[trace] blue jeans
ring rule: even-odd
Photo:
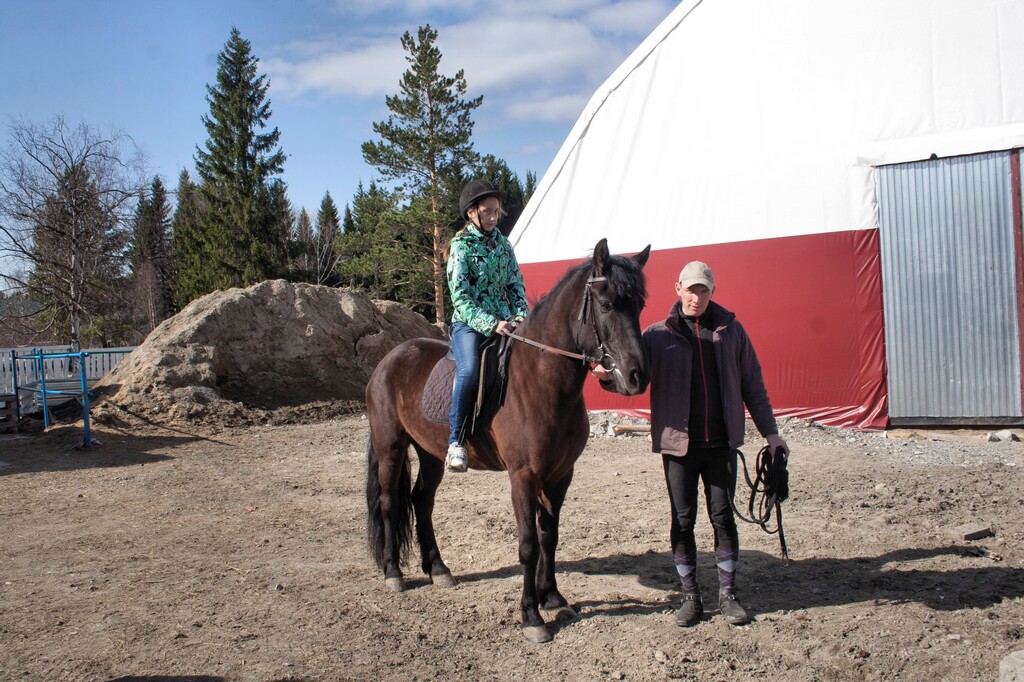
[[[479,378],[480,364],[479,350],[486,337],[462,322],[453,322],[450,331],[450,342],[456,365],[456,375],[449,418],[449,444],[461,444],[464,440],[467,420],[474,400]]]

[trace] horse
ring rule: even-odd
[[[518,535],[518,555],[523,573],[521,616],[523,635],[531,643],[552,641],[539,610],[554,611],[560,619],[577,617],[556,585],[555,564],[560,512],[573,476],[574,466],[589,439],[589,421],[582,391],[591,363],[600,363],[610,374],[601,380],[601,388],[628,396],[644,393],[649,382],[647,359],[642,345],[639,317],[647,299],[644,269],[651,246],[632,256],[610,255],[606,238],[596,244],[591,258],[568,270],[514,332],[507,368],[505,401],[488,424],[469,437],[466,444],[471,469],[508,472]],[[366,487],[369,549],[390,590],[400,592],[406,588],[400,561],[411,547],[413,518],[421,559],[421,568],[435,586],[450,587],[456,583],[437,546],[432,518],[435,494],[443,478],[449,427],[426,418],[420,401],[431,369],[448,353],[448,342],[418,337],[402,343],[385,356],[372,373],[364,396],[370,430]],[[419,459],[418,478],[412,487],[408,446],[412,445]]]

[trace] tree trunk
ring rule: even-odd
[[[444,247],[442,237],[442,227],[438,215],[438,202],[436,193],[431,193],[431,206],[433,218],[432,233],[432,248],[435,318],[435,322],[440,325],[445,325],[444,286],[445,274],[442,256]]]

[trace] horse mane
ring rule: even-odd
[[[616,296],[630,300],[639,300],[644,303],[647,297],[646,282],[640,266],[630,257],[611,254],[606,262],[604,275],[609,286],[616,294]],[[564,290],[572,286],[585,275],[589,277],[594,267],[593,256],[579,264],[570,268],[548,293],[543,295],[537,302],[527,317],[527,321],[536,316],[543,317],[552,305],[551,301],[557,299]]]

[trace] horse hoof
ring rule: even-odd
[[[431,574],[430,578],[433,584],[434,585],[441,588],[450,588],[456,586],[458,583],[449,571],[444,573]]]
[[[403,592],[405,589],[405,582],[403,578],[399,577],[389,577],[391,578],[386,578],[385,583],[388,589],[393,592]]]
[[[531,643],[547,643],[552,641],[553,637],[545,626],[523,626],[523,634],[526,640]]]

